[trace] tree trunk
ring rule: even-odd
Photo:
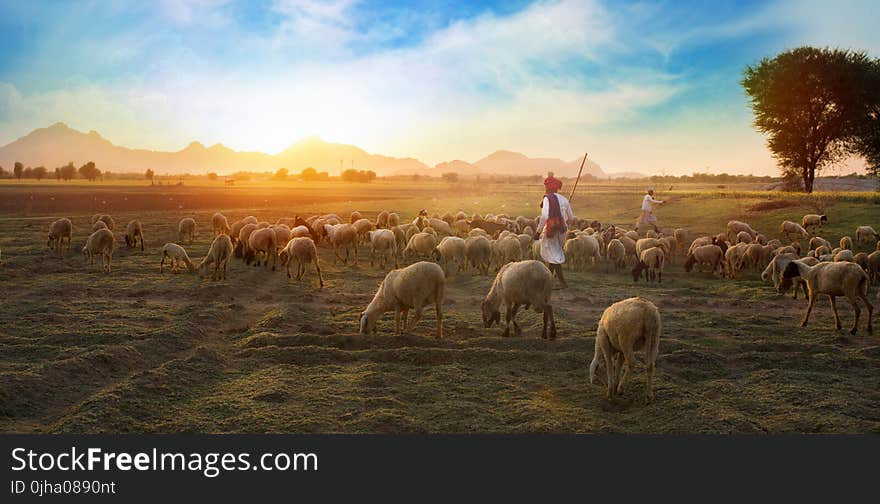
[[[802,176],[804,184],[804,191],[810,195],[813,191],[813,186],[815,175],[815,164],[809,163],[802,169]]]

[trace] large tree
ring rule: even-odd
[[[80,175],[85,179],[92,181],[96,180],[101,175],[101,171],[97,168],[94,162],[90,161],[85,164],[81,166],[78,171]]]
[[[854,152],[854,140],[859,129],[864,122],[864,112],[870,91],[866,86],[872,62],[865,53],[845,50],[800,47],[763,60],[756,65],[746,67],[742,83],[750,99],[757,129],[768,135],[767,144],[777,161],[784,175],[796,175],[801,178],[805,192],[812,192],[816,173],[825,167],[839,161]]]
[[[866,100],[861,123],[858,129],[854,143],[855,152],[864,157],[868,165],[868,171],[874,175],[880,177],[880,59],[875,59],[870,66],[870,70],[866,75],[865,89],[870,93]]]

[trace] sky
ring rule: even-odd
[[[83,131],[95,130],[119,146],[179,151],[195,139],[209,146],[218,142],[235,149],[277,153],[304,137],[316,135],[328,141],[353,144],[374,153],[419,159],[431,165],[456,159],[473,162],[500,148],[538,157],[579,158],[585,151],[608,172],[638,171],[653,174],[685,174],[694,172],[774,174],[778,172],[762,135],[754,130],[748,102],[739,82],[744,67],[789,48],[805,45],[853,48],[880,58],[880,12],[875,1],[772,0],[768,1],[531,1],[183,0],[130,1],[114,0],[26,1],[0,0],[0,146],[59,120]],[[863,165],[858,159],[831,171],[844,174]]]

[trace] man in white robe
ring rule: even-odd
[[[548,177],[544,182],[546,193],[541,204],[542,212],[539,220],[537,234],[541,235],[541,244],[540,249],[542,258],[547,262],[550,270],[559,280],[562,287],[567,287],[562,270],[562,265],[565,261],[563,248],[565,241],[565,235],[568,228],[567,224],[575,219],[568,198],[558,193],[562,186],[561,182],[550,173]]]

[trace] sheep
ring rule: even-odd
[[[92,228],[92,232],[96,231],[100,229],[109,229],[107,225],[104,221],[98,220],[93,224]]]
[[[656,279],[658,283],[662,283],[662,273],[665,262],[665,255],[662,247],[653,247],[643,251],[640,255],[639,260],[631,272],[634,281],[638,281],[641,277],[641,272],[645,270],[646,281],[652,281]]]
[[[462,220],[456,220],[452,223],[451,227],[455,235],[462,237],[467,237],[468,235],[469,228],[466,221]]]
[[[827,246],[823,245],[815,249],[814,254],[816,258],[820,257],[824,255],[828,255],[831,253],[831,249]]]
[[[753,241],[753,237],[748,233],[744,231],[741,231],[737,233],[736,238],[736,242],[739,243],[745,243],[747,244],[752,242]]]
[[[334,252],[334,265],[342,258],[344,266],[348,264],[348,260],[351,255],[351,250],[354,250],[354,264],[356,265],[358,261],[358,249],[357,245],[358,237],[356,228],[351,224],[334,224],[336,225],[325,224],[323,228],[329,242],[333,246]],[[346,253],[344,260],[339,253],[340,249],[344,249]]]
[[[181,219],[178,225],[178,241],[182,243],[186,237],[189,243],[193,243],[196,230],[196,222],[193,218],[188,217]],[[237,235],[237,233],[234,229],[235,225],[233,225],[233,233]],[[235,223],[238,224],[240,220]]]
[[[806,230],[812,231],[816,228],[819,228],[824,223],[828,222],[828,219],[826,215],[808,214],[803,216],[802,221],[802,227]]]
[[[288,225],[284,224],[277,224],[270,227],[275,233],[275,243],[278,248],[282,248],[288,243],[291,238],[291,234],[292,232]]]
[[[625,236],[630,239],[636,242],[641,238],[638,232],[639,231],[629,231],[623,234],[623,236]]]
[[[455,235],[452,228],[449,223],[441,219],[432,218],[428,220],[428,221],[431,228],[433,229],[442,237]]]
[[[306,237],[311,238],[312,234],[307,226],[301,225],[302,226],[297,226],[290,230],[290,237],[293,238]]]
[[[591,266],[595,266],[601,259],[601,254],[602,246],[599,241],[599,236],[582,234],[577,238],[585,243],[585,251],[584,260],[590,262]]]
[[[522,258],[522,250],[519,240],[514,236],[508,236],[508,237],[494,241],[492,245],[493,250],[493,254],[498,271],[505,264],[512,262],[520,261]]]
[[[253,261],[257,267],[261,265],[260,254],[263,256],[262,265],[266,267],[271,256],[273,262],[272,271],[276,271],[277,261],[277,251],[276,232],[271,228],[261,228],[253,231],[248,238],[248,251],[244,258],[247,265],[250,265]]]
[[[437,244],[436,236],[426,232],[416,232],[408,241],[407,245],[404,251],[404,256],[407,257],[414,255],[421,257],[430,257]]]
[[[805,239],[809,237],[809,233],[800,225],[794,222],[786,220],[781,223],[780,228],[780,235],[788,238],[792,243],[798,239],[803,238]]]
[[[872,283],[880,282],[880,251],[875,251],[870,254],[868,254],[867,259],[869,276]]]
[[[695,264],[699,265],[701,272],[703,264],[707,264],[711,267],[711,271],[714,275],[716,269],[720,269],[723,276],[724,268],[723,264],[724,258],[724,253],[719,245],[707,244],[695,248],[688,253],[684,266],[685,272],[690,272]]]
[[[235,257],[244,258],[248,253],[248,241],[250,236],[257,228],[256,223],[247,223],[240,229],[237,242],[234,248],[234,253]]]
[[[541,252],[541,243],[544,238],[539,239],[534,241],[531,248],[531,255],[532,259],[536,260],[543,261],[543,258]]]
[[[487,295],[481,304],[482,317],[485,328],[490,328],[494,324],[500,324],[500,309],[503,304],[506,310],[505,320],[506,324],[503,336],[509,336],[511,323],[513,323],[515,335],[519,336],[522,332],[515,320],[519,306],[530,307],[543,314],[542,338],[556,339],[556,326],[551,301],[553,278],[549,270],[543,263],[533,260],[505,264],[497,274]]]
[[[482,275],[487,276],[492,258],[492,245],[489,239],[484,236],[473,236],[465,239],[466,252],[466,256],[469,263],[474,268]]]
[[[614,264],[615,270],[626,266],[626,251],[624,246],[619,239],[616,238],[609,241],[606,252],[606,259]],[[606,271],[607,273],[607,266]]]
[[[169,259],[171,264],[173,273],[179,273],[179,267],[180,263],[184,263],[189,271],[194,271],[194,266],[185,249],[180,245],[173,243],[167,243],[161,248],[162,255],[162,259],[160,263],[160,273],[164,273],[164,266],[166,259]]]
[[[670,263],[674,265],[676,252],[678,248],[678,243],[673,236],[667,236],[659,238],[661,245]]]
[[[756,243],[762,245],[767,245],[768,241],[765,235],[758,233],[755,237],[752,243]]]
[[[374,267],[377,254],[379,254],[379,260],[380,268],[385,269],[387,265],[389,258],[394,261],[394,269],[399,268],[398,255],[398,246],[394,231],[387,229],[381,229],[368,232],[368,239],[370,243],[370,266]]]
[[[136,248],[138,241],[140,241],[140,247],[141,251],[144,251],[144,242],[142,226],[141,222],[138,220],[132,220],[127,224],[124,238],[127,248]]]
[[[397,252],[398,256],[402,254],[407,242],[405,233],[400,225],[391,228],[392,233],[394,234],[397,248]]]
[[[350,223],[353,224],[357,221],[363,218],[360,212],[356,211],[352,211],[350,215]]]
[[[432,254],[434,259],[440,263],[447,278],[450,274],[449,265],[450,262],[454,262],[457,266],[457,272],[467,271],[467,245],[464,239],[458,237],[448,236],[443,238],[435,248]]]
[[[862,267],[867,273],[869,269],[868,260],[868,254],[864,252],[860,252],[855,254],[852,261]]]
[[[445,276],[441,267],[433,262],[421,261],[404,268],[391,270],[380,284],[375,295],[365,310],[360,316],[360,333],[366,335],[376,333],[376,322],[384,312],[395,311],[395,333],[402,334],[409,328],[414,328],[421,319],[423,308],[430,303],[434,303],[436,316],[436,336],[439,340],[443,336],[442,323],[442,305],[445,293]],[[411,325],[407,324],[408,313],[411,308],[415,311]]]
[[[231,229],[225,216],[219,212],[214,214],[211,219],[213,231],[215,236],[221,234],[225,234],[229,235],[231,233]]]
[[[225,234],[220,234],[214,238],[205,257],[196,267],[197,272],[201,272],[213,264],[212,280],[227,279],[228,265],[229,260],[233,253],[233,245],[230,237]]]
[[[848,236],[843,236],[840,240],[839,245],[841,249],[849,250],[852,251],[853,247],[852,239]]]
[[[531,251],[531,246],[534,239],[533,234],[519,234],[515,236],[519,241],[522,249],[521,258],[526,259],[530,257]]]
[[[633,256],[638,261],[638,255],[636,249],[636,242],[629,237],[624,235],[618,238],[619,240],[624,246],[627,256]]]
[[[405,241],[408,243],[412,237],[416,234],[422,232],[419,228],[414,225],[410,224],[406,224],[404,228],[404,226],[399,226],[404,229],[404,232]]]
[[[48,234],[47,247],[60,253],[62,248],[64,239],[67,238],[67,252],[70,252],[73,230],[72,222],[67,218],[60,218],[51,223]]]
[[[506,226],[492,221],[487,218],[482,219],[473,219],[469,221],[466,221],[471,231],[478,227],[486,232],[488,236],[493,237],[497,236],[502,231],[506,229]]]
[[[357,239],[358,243],[365,243],[369,240],[367,234],[375,228],[374,224],[368,219],[363,218],[351,224],[351,225],[355,230],[357,234]]]
[[[259,222],[257,218],[256,217],[251,215],[246,217],[242,219],[242,221],[245,225],[250,224],[256,224]]]
[[[455,221],[466,221],[467,217],[466,213],[460,210],[455,215]]]
[[[840,251],[834,255],[834,262],[854,262],[854,256],[853,251],[846,249]]]
[[[725,267],[728,278],[735,279],[737,272],[742,269],[745,255],[748,245],[747,243],[737,243],[737,244],[728,248],[725,252]]]
[[[400,223],[400,216],[394,212],[389,212],[387,219],[386,224],[388,228],[392,228],[398,226]]]
[[[743,268],[748,267],[757,272],[763,269],[769,260],[771,252],[768,246],[757,243],[748,244],[743,255]]]
[[[491,238],[489,234],[484,230],[481,228],[472,228],[468,233],[468,237],[482,236],[487,238]]]
[[[454,219],[453,215],[449,212],[445,212],[440,218],[442,220],[451,226],[451,225],[454,221]]]
[[[778,293],[783,293],[782,284],[783,282],[782,273],[791,261],[798,260],[797,254],[789,254],[779,254],[772,258],[770,262],[762,272],[761,277],[763,281],[771,280]],[[797,299],[798,290],[802,290],[806,299],[807,295],[807,287],[805,281],[799,280],[794,289],[794,299]]]
[[[574,270],[582,269],[586,268],[586,243],[577,237],[573,237],[564,241],[563,249],[567,264]]]
[[[858,226],[856,229],[856,241],[858,242],[869,243],[875,240],[880,240],[880,235],[872,227],[868,226]],[[878,242],[878,246],[880,246],[880,242]]]
[[[860,266],[851,262],[820,263],[810,267],[801,261],[795,260],[788,264],[782,274],[783,279],[782,290],[786,289],[791,285],[792,279],[800,277],[805,280],[808,288],[808,304],[806,312],[801,323],[801,327],[806,327],[816,296],[820,294],[828,295],[834,316],[836,329],[842,329],[836,306],[836,296],[846,296],[853,308],[854,320],[850,333],[856,335],[861,310],[856,302],[859,297],[865,304],[868,310],[867,321],[867,333],[872,333],[872,320],[873,307],[867,297],[869,285],[868,276]]]
[[[686,255],[690,255],[696,248],[707,245],[713,245],[713,238],[708,236],[702,236],[704,237],[699,237],[693,240],[688,248]]]
[[[683,248],[687,238],[687,231],[681,228],[676,228],[673,233],[673,236],[677,244],[682,248],[682,252],[684,252]]]
[[[313,240],[309,237],[302,236],[292,238],[279,253],[279,257],[286,270],[287,277],[291,279],[290,266],[293,261],[296,261],[297,267],[296,281],[300,281],[305,273],[306,264],[313,263],[319,280],[319,288],[323,288],[324,284],[318,257],[317,248]]]
[[[823,238],[818,236],[813,236],[810,240],[808,244],[809,246],[809,250],[815,250],[822,246],[826,246],[830,250],[832,247],[829,241]]]
[[[263,229],[270,228],[271,226],[271,224],[267,221],[261,221],[257,223],[257,229]]]
[[[658,308],[649,300],[639,297],[634,297],[614,303],[603,312],[598,325],[594,353],[590,366],[590,384],[594,383],[595,373],[599,363],[600,355],[604,358],[607,380],[606,398],[610,399],[614,394],[622,395],[627,381],[635,364],[634,352],[644,348],[646,369],[645,404],[650,403],[653,399],[653,391],[652,384],[656,361],[658,356],[661,331],[661,318]]]
[[[97,254],[101,256],[101,269],[109,273],[111,272],[112,254],[116,244],[115,235],[108,229],[99,229],[89,236],[82,250],[83,255],[86,260],[90,260],[90,264],[94,265],[94,258]]]
[[[727,230],[726,237],[732,242],[734,242],[740,232],[746,232],[749,236],[749,242],[756,237],[757,233],[748,223],[732,220],[727,223]]]
[[[647,238],[660,238],[662,234],[657,232],[652,229],[648,229],[645,234]]]
[[[376,224],[376,229],[382,229],[387,227],[387,223],[389,214],[390,213],[386,211],[382,211],[377,215]]]
[[[94,224],[99,221],[104,222],[108,229],[112,231],[115,227],[115,222],[111,215],[103,214],[97,214],[93,216],[91,223]]]

